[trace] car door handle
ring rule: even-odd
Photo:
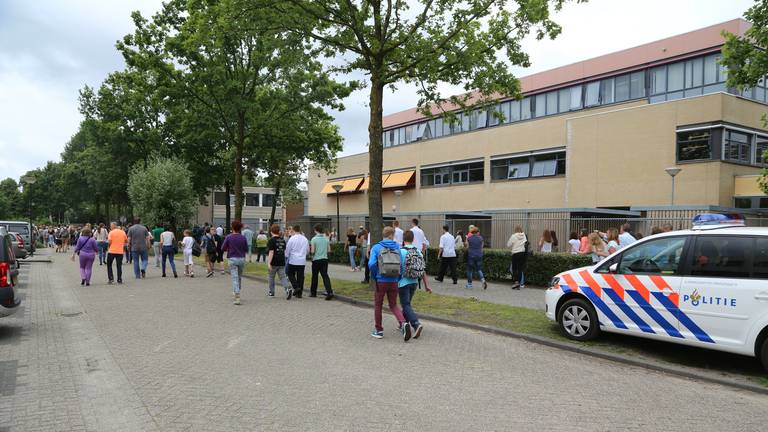
[[[755,299],[759,300],[768,301],[768,292],[761,292],[755,295]]]

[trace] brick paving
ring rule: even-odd
[[[106,286],[106,273],[98,265],[93,286],[79,287],[76,265],[59,254],[52,263],[27,266],[29,285],[22,288],[26,304],[20,314],[0,320],[0,430],[21,431],[76,430],[249,431],[397,431],[622,430],[761,431],[768,420],[768,400],[765,396],[652,372],[494,335],[429,323],[422,339],[405,344],[394,334],[392,317],[385,318],[385,340],[371,339],[372,311],[341,303],[310,299],[288,301],[264,297],[264,284],[245,280],[242,306],[232,306],[229,277],[162,279],[152,266],[146,280],[137,281],[126,271],[125,285]]]

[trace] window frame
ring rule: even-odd
[[[529,179],[551,178],[567,175],[566,163],[567,153],[565,149],[560,150],[539,152],[534,152],[526,154],[511,155],[507,157],[496,158],[491,160],[491,182],[511,181]],[[534,168],[537,157],[555,155],[555,174],[534,175]],[[526,175],[522,176],[510,177],[510,168],[514,166],[520,166],[523,160],[526,160]],[[494,173],[495,169],[501,171],[501,167],[506,167],[506,177],[502,178],[495,178]],[[562,174],[560,170],[561,165],[563,169]],[[514,160],[516,163],[509,163]]]
[[[597,273],[601,270],[607,270],[612,264],[616,263],[616,272],[613,274],[619,274],[623,275],[627,274],[636,275],[656,275],[670,277],[683,277],[688,275],[687,273],[689,261],[688,256],[693,243],[692,240],[693,235],[689,234],[681,234],[677,235],[667,236],[646,241],[635,243],[622,250],[619,254],[608,262],[602,263],[596,270]],[[681,255],[678,264],[677,272],[674,274],[664,274],[663,272],[653,273],[623,273],[620,271],[622,262],[628,253],[638,248],[646,246],[651,243],[679,238],[684,239]]]
[[[452,186],[459,186],[471,184],[483,183],[485,179],[484,171],[485,169],[485,161],[473,161],[471,162],[461,162],[451,163],[446,165],[432,166],[425,168],[420,168],[421,188],[443,187]],[[472,180],[473,172],[476,174],[478,171],[482,172],[482,180]],[[431,178],[431,183],[427,184],[422,180],[425,178]],[[459,174],[459,179],[454,181],[454,174]],[[462,175],[466,176],[466,181],[461,179]],[[461,166],[461,170],[456,168]]]
[[[694,235],[696,241],[691,241],[688,249],[687,260],[687,271],[685,276],[699,278],[736,279],[740,280],[759,279],[767,279],[765,278],[755,278],[754,253],[756,249],[756,244],[758,239],[765,238],[765,236],[745,235],[722,233],[716,234],[706,234]],[[696,248],[700,239],[715,238],[734,238],[734,237],[750,239],[753,245],[747,251],[747,266],[749,271],[747,276],[727,276],[719,275],[693,274],[693,267]]]

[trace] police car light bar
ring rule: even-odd
[[[694,217],[693,222],[693,229],[703,230],[735,226],[741,227],[745,226],[745,220],[742,214],[714,214],[708,213],[706,214],[700,214]]]

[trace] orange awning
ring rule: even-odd
[[[343,181],[343,187],[339,193],[345,193],[356,192],[363,181],[363,177],[358,177],[360,178],[348,179]]]
[[[338,181],[331,181],[327,182],[321,191],[321,193],[326,194],[334,194],[336,193],[334,189],[333,188],[334,185],[342,185],[342,187],[344,183],[343,179]]]
[[[368,190],[369,186],[369,182],[370,178],[366,176],[362,185],[358,190],[363,191]],[[382,175],[382,184],[384,184],[388,178],[390,174],[385,173],[383,174]]]
[[[388,177],[383,183],[383,188],[399,188],[408,186],[415,175],[415,171],[405,171],[403,172],[391,173]]]

